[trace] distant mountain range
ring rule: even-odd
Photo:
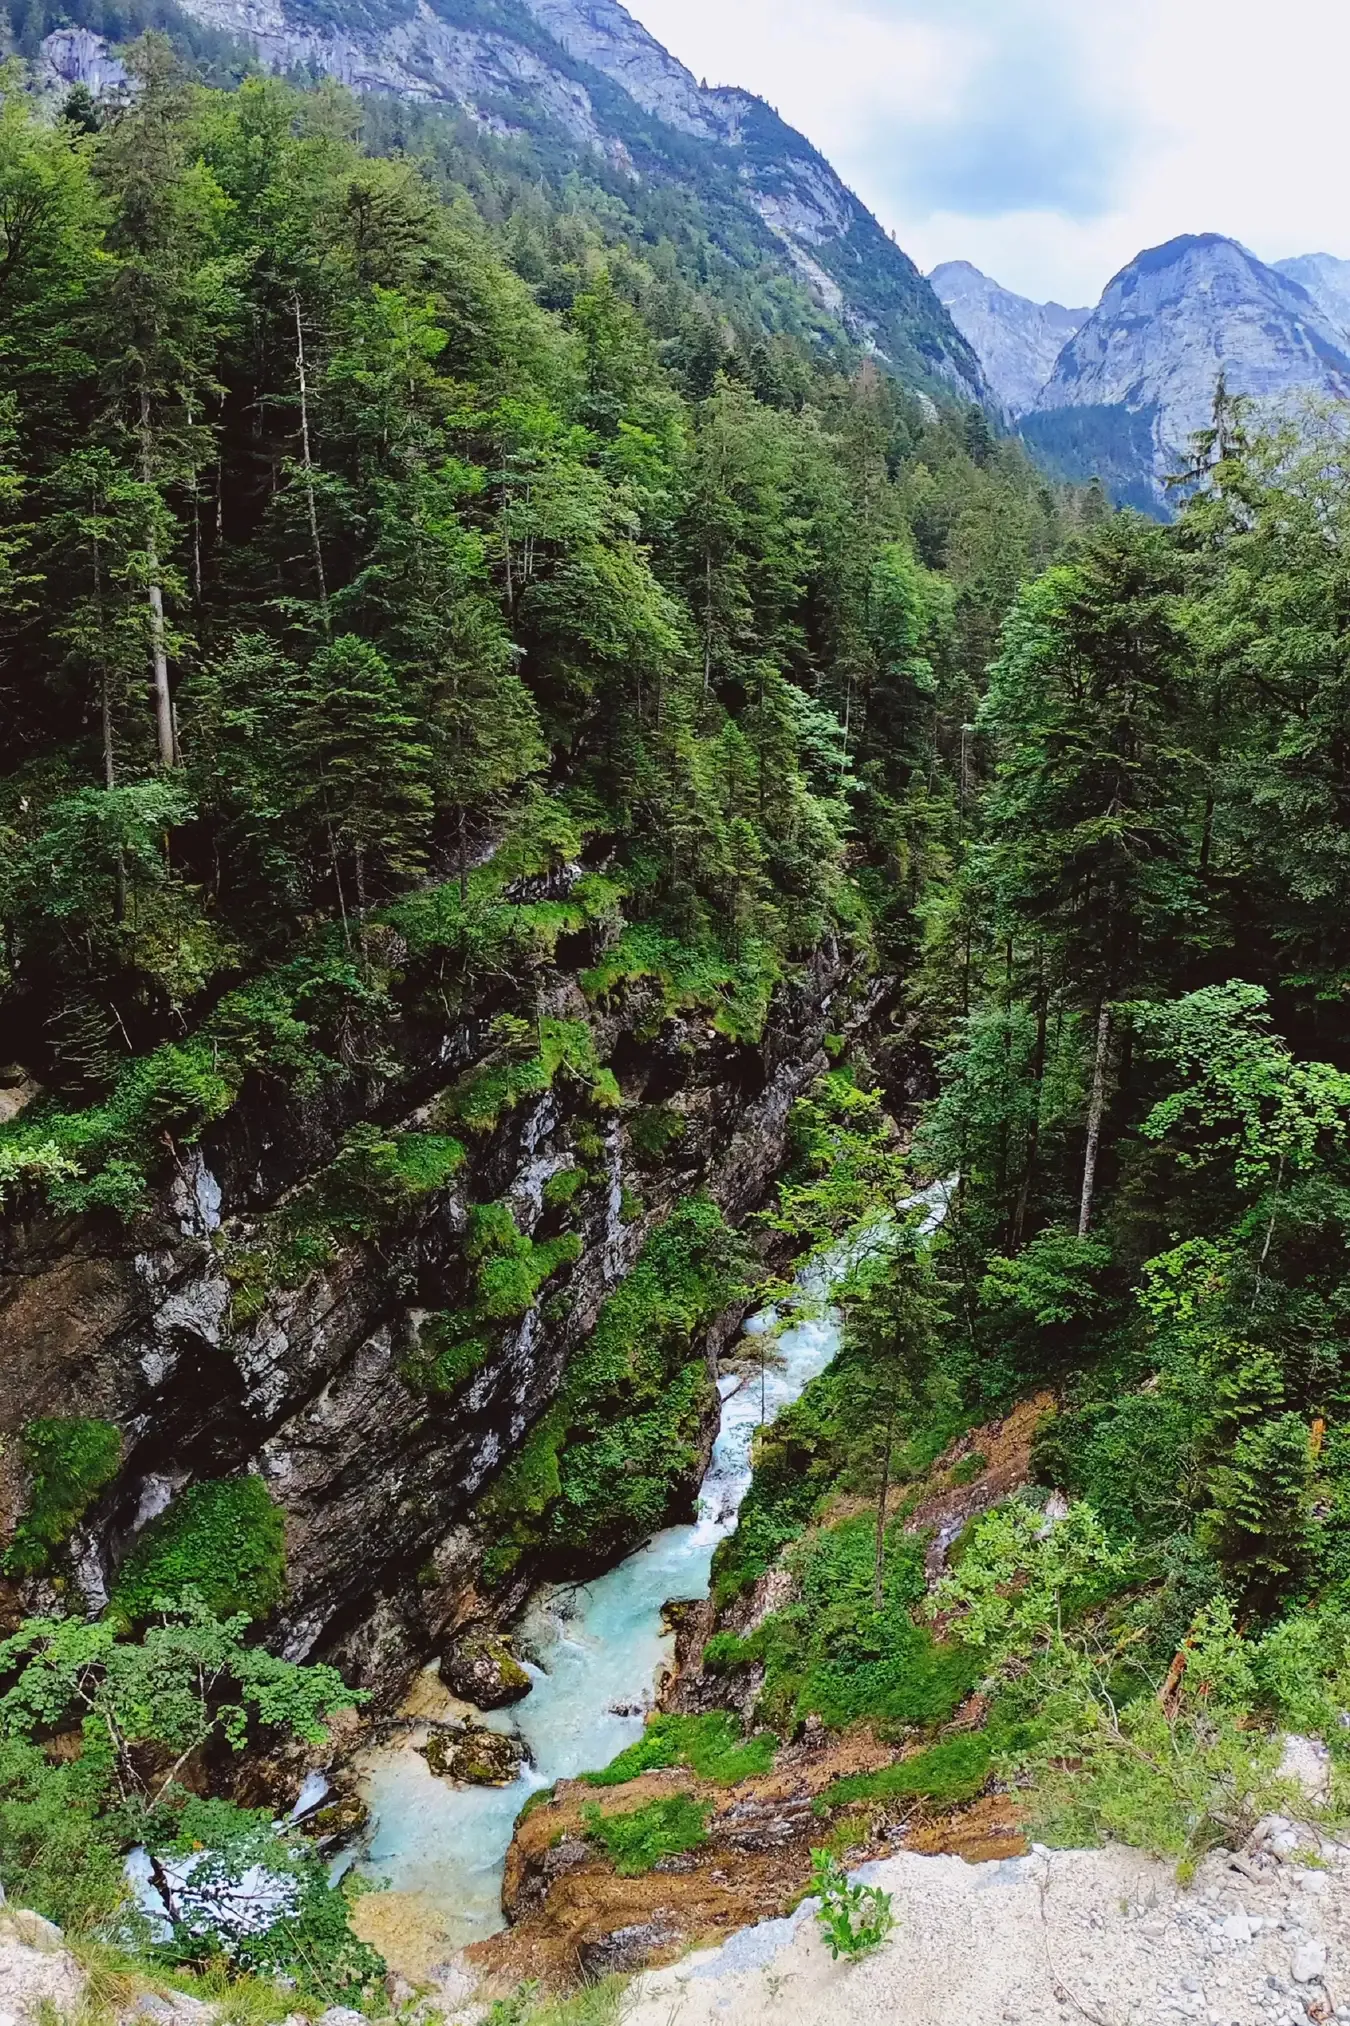
[[[814,147],[762,100],[743,90],[703,86],[615,0],[176,0],[157,0],[156,22],[182,20],[231,42],[279,74],[328,74],[353,88],[459,109],[490,134],[528,141],[550,167],[636,180],[672,192],[671,230],[691,217],[728,270],[754,278],[789,276],[815,303],[822,325],[842,331],[914,389],[992,405],[977,359],[923,275]],[[101,37],[67,28],[45,38],[42,55],[52,82],[106,84],[110,52]]]
[[[1036,303],[999,285],[968,262],[956,261],[937,267],[928,279],[981,360],[990,387],[1012,421],[1033,409],[1064,347],[1091,316],[1091,308],[1067,309],[1056,303]]]
[[[1190,436],[1208,423],[1220,372],[1233,392],[1252,397],[1267,414],[1291,413],[1310,398],[1350,400],[1350,263],[1317,253],[1267,266],[1231,238],[1205,234],[1181,237],[1141,254],[1112,280],[1095,312],[1073,312],[1019,298],[961,262],[935,270],[933,284],[982,359],[989,382],[1038,459],[1055,475],[1080,482],[1099,476],[1117,499],[1156,513],[1171,510],[1166,478],[1183,467]],[[1062,327],[1065,341],[1045,369],[1048,346]]]

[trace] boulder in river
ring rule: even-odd
[[[431,1772],[439,1777],[472,1785],[502,1787],[511,1785],[519,1775],[526,1754],[519,1740],[481,1727],[469,1726],[461,1732],[437,1731],[421,1750]]]
[[[529,1693],[532,1685],[530,1677],[512,1652],[508,1641],[499,1635],[481,1631],[467,1634],[456,1641],[440,1661],[440,1677],[452,1693],[481,1710],[493,1710],[516,1703]]]

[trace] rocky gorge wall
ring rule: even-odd
[[[126,1224],[108,1213],[10,1220],[0,1242],[0,1333],[7,1379],[0,1405],[0,1520],[7,1538],[33,1500],[32,1426],[77,1418],[117,1430],[117,1465],[46,1569],[9,1578],[0,1594],[8,1619],[74,1595],[87,1611],[101,1610],[150,1523],[189,1486],[256,1475],[285,1517],[285,1586],[267,1641],[292,1658],[327,1658],[386,1704],[458,1627],[485,1614],[481,1560],[498,1526],[482,1502],[557,1396],[566,1372],[654,1231],[702,1192],[734,1224],[759,1201],[781,1163],[792,1100],[827,1066],[824,1038],[864,1024],[878,995],[858,957],[832,938],[774,995],[759,1039],[730,1039],[715,1023],[715,1002],[670,1011],[659,980],[636,978],[589,998],[578,981],[614,924],[566,940],[482,984],[469,1004],[419,983],[348,1047],[357,1062],[327,1087],[298,1093],[268,1075],[251,1075],[232,1108],[191,1146],[163,1133],[163,1177],[149,1206]],[[573,1037],[544,1084],[465,1129],[466,1094],[511,1082],[526,1032]],[[523,1290],[488,1307],[472,1291],[486,1227]],[[555,908],[582,874],[576,864],[516,886],[508,905]],[[494,1616],[526,1593],[538,1563],[527,1551],[498,1573]],[[457,1158],[392,1187],[390,1162],[448,1147]],[[670,1495],[690,1498],[706,1458],[693,1455]],[[478,1315],[468,1352],[446,1323]],[[715,1390],[708,1379],[700,1439],[711,1442]],[[349,1212],[353,1162],[362,1188],[359,1216]]]

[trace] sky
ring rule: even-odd
[[[1023,294],[1073,305],[1094,304],[1109,279],[1139,251],[1184,232],[1221,231],[1241,240],[1265,260],[1319,250],[1350,257],[1350,124],[1345,105],[1350,62],[1350,9],[1344,0],[626,0],[630,10],[702,79],[756,90],[814,142],[926,272],[943,260],[966,259]]]

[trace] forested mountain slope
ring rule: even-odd
[[[0,180],[5,191],[2,635],[4,1649],[2,1695],[23,1655],[57,1669],[91,1613],[89,1661],[113,1692],[128,1668],[169,1665],[165,1642],[216,1698],[172,1703],[214,1729],[227,1681],[250,1735],[276,1743],[249,1695],[311,1735],[336,1676],[284,1672],[293,1662],[339,1660],[349,1682],[395,1701],[411,1674],[464,1626],[508,1615],[537,1573],[614,1557],[687,1504],[715,1418],[709,1356],[741,1294],[747,1256],[736,1228],[771,1185],[795,1099],[849,1042],[874,1024],[917,930],[909,911],[928,870],[958,848],[964,723],[1013,590],[1052,556],[1072,512],[975,410],[936,412],[844,346],[773,329],[716,264],[706,290],[683,212],[651,245],[594,197],[555,204],[517,156],[437,117],[394,152],[367,152],[360,105],[332,85],[299,93],[273,80],[215,93],[191,83],[154,39],[129,55],[140,89],[110,108],[73,93],[62,120],[40,117],[10,78],[0,107]],[[116,1900],[117,1849],[188,1832],[171,1782],[165,1814],[142,1762],[96,1760],[54,1794],[31,1725],[18,1725],[1,1777],[0,1879],[18,1852],[60,1918]],[[264,1643],[211,1648],[218,1613],[254,1620]],[[88,1847],[75,1865],[50,1841],[63,1811]],[[158,1597],[186,1610],[147,1646]],[[389,147],[389,108],[370,103],[368,139]]]
[[[499,1643],[539,1577],[592,1574],[688,1511],[718,1419],[719,1363],[749,1302],[790,1304],[803,1258],[842,1259],[843,1353],[757,1448],[755,1482],[700,1608],[681,1615],[681,1669],[660,1720],[592,1787],[538,1799],[507,1874],[526,1940],[582,1885],[603,1966],[625,1881],[676,1858],[691,1937],[802,1893],[815,1844],[839,1856],[892,1839],[1123,1838],[1191,1864],[1297,1804],[1277,1775],[1282,1729],[1321,1737],[1327,1807],[1343,1806],[1350,1676],[1346,610],[1350,475],[1340,431],[1266,439],[1230,397],[1188,447],[1193,495],[1171,528],[1048,484],[974,405],[921,398],[807,313],[795,283],[719,255],[706,209],[560,172],[464,118],[267,78],[209,90],[154,36],[127,51],[135,92],[35,106],[17,72],[0,81],[0,1359],[0,1880],[51,1917],[220,1979],[283,1973],[258,2016],[349,1997],[384,2012],[383,1966],[326,1863],[361,1816],[344,1791],[310,1823],[289,1819],[308,1769],[343,1759],[353,1694],[383,1723],[425,1661],[522,1674]],[[279,1875],[287,1911],[243,1931],[169,1882],[159,1941],[124,1926],[125,1856],[232,1894]],[[622,1919],[630,1963],[681,1941]],[[577,1934],[554,1927],[539,1948],[574,1976]],[[940,1231],[902,1207],[943,1183]]]
[[[516,140],[532,155],[537,174],[599,178],[618,206],[647,205],[667,231],[674,216],[687,213],[711,242],[719,265],[793,278],[816,313],[823,339],[843,328],[913,385],[988,400],[978,362],[921,274],[813,147],[750,93],[702,88],[615,0],[407,0],[317,7],[309,0],[193,0],[126,13],[96,0],[78,0],[73,15],[39,0],[11,0],[11,17],[25,53],[36,54],[46,29],[73,19],[118,40],[133,22],[168,26],[197,58],[237,72],[243,59],[284,74],[329,75],[356,89],[392,95],[414,105],[460,108],[479,130]],[[91,45],[73,46],[68,36],[57,55],[68,83],[107,59]]]

